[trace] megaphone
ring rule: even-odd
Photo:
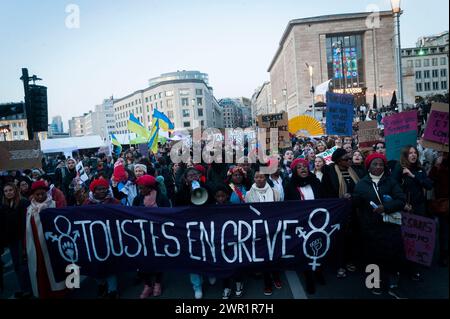
[[[198,206],[206,203],[208,199],[208,193],[206,189],[201,187],[199,182],[197,181],[193,181],[191,185],[191,201],[193,204]]]

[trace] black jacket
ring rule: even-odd
[[[352,165],[352,168],[358,176],[361,179],[367,175],[368,173],[364,165]]]
[[[24,240],[26,224],[26,217],[27,207],[31,204],[27,199],[21,199],[17,208],[12,208],[6,205],[1,205],[0,212],[0,248],[5,247],[18,241]]]
[[[333,162],[332,164],[324,166],[323,171],[323,177],[321,183],[322,183],[323,191],[323,196],[326,198],[339,198],[339,180],[337,174],[335,170],[335,165]],[[351,193],[353,192],[350,188],[347,192]]]
[[[293,175],[286,183],[284,188],[285,196],[285,200],[289,201],[290,200],[301,200],[300,194],[297,187],[302,187],[310,184],[314,194],[315,200],[323,197],[322,185],[315,175],[311,174],[305,179],[300,179],[297,175]]]
[[[357,182],[352,198],[352,204],[359,208],[358,213],[358,219],[365,248],[364,251],[373,261],[378,261],[382,262],[392,260],[397,260],[404,256],[403,243],[401,235],[401,226],[384,222],[381,214],[374,213],[370,201],[380,206],[380,202],[374,188],[373,183],[369,175]],[[388,195],[393,199],[382,203],[385,209],[385,213],[389,214],[397,212],[402,210],[406,202],[406,198],[399,184],[392,177],[383,176],[378,184],[378,191],[379,195],[382,200],[384,195]]]
[[[191,201],[191,190],[189,186],[185,184],[182,184],[175,194],[173,201],[173,206],[191,206],[193,205]],[[210,204],[214,204],[214,197],[213,199],[211,188],[204,184],[205,183],[200,183],[201,187],[206,189],[208,193],[208,199],[206,203],[204,205]]]
[[[426,213],[426,198],[424,193],[424,189],[431,190],[433,186],[432,180],[427,176],[426,172],[421,169],[410,169],[411,173],[416,176],[414,178],[403,174],[403,169],[399,163],[397,163],[393,171],[392,176],[401,186],[404,193],[405,193],[407,202],[412,205],[413,209],[413,213],[424,216]]]

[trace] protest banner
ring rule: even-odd
[[[417,215],[402,213],[402,226],[401,226],[406,258],[411,261],[427,266],[431,266],[435,247],[436,227],[435,220]]]
[[[336,151],[338,147],[334,146],[333,148],[329,149],[324,152],[317,154],[316,157],[322,157],[327,165],[331,163],[332,163],[332,154]]]
[[[361,121],[363,122],[359,122],[358,129],[358,141],[359,149],[361,150],[365,150],[372,149],[372,146],[378,142],[380,137],[379,136],[379,131],[377,121]]]
[[[328,135],[347,136],[352,136],[352,127],[354,111],[354,99],[353,95],[343,94],[339,94],[328,92],[326,93],[327,99],[326,124],[326,130]]]
[[[144,272],[159,271],[175,271],[216,275],[220,277],[227,277],[239,271],[254,271],[262,269],[276,270],[290,268],[300,271],[319,268],[333,256],[342,223],[351,209],[349,201],[340,199],[264,203],[194,207],[162,208],[128,207],[117,205],[95,205],[43,210],[34,218],[38,231],[41,235],[40,242],[52,287],[57,287],[66,277],[65,269],[68,264],[76,264],[80,269],[82,275],[98,278],[139,269]],[[29,232],[27,242],[34,239]]]
[[[422,145],[425,147],[434,149],[438,151],[442,151],[449,152],[449,105],[441,103],[433,103],[432,105],[431,112],[428,118],[425,131],[423,137]]]
[[[383,118],[385,140],[386,144],[386,155],[388,160],[400,160],[400,153],[402,148],[407,145],[417,145],[417,111],[409,111],[407,112],[403,112]]]
[[[12,141],[10,142],[0,142],[0,170],[14,170],[28,168],[42,168],[42,152],[40,146],[40,141]]]
[[[269,149],[270,143],[270,128],[278,128],[278,145],[279,149],[283,149],[288,148],[292,146],[290,139],[288,127],[288,115],[285,111],[281,113],[269,114],[263,115],[259,115],[257,119],[257,127],[261,129],[266,129],[266,140],[267,150]]]

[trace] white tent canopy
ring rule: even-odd
[[[94,136],[72,137],[68,138],[50,139],[45,140],[41,141],[41,149],[43,153],[56,153],[61,152],[65,154],[70,154],[71,157],[71,152],[78,150],[95,148],[99,148],[107,146],[100,136],[96,135]]]

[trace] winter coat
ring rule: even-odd
[[[1,205],[0,212],[0,248],[6,247],[11,244],[23,240],[25,235],[26,217],[27,208],[31,203],[27,200],[21,198],[17,208],[12,208],[6,205]]]
[[[301,200],[300,194],[297,187],[302,187],[310,184],[314,194],[314,198],[317,199],[321,198],[323,194],[323,189],[322,185],[316,176],[311,173],[306,179],[300,179],[297,175],[293,175],[287,182],[284,188],[285,196],[285,201],[294,200]]]
[[[413,178],[403,173],[403,169],[398,162],[393,170],[392,177],[401,185],[402,189],[406,196],[407,203],[411,204],[413,209],[412,213],[424,216],[426,213],[426,198],[424,193],[424,189],[431,190],[433,186],[433,181],[429,178],[424,170],[415,168],[416,169],[410,169],[411,173],[416,176]]]
[[[359,208],[358,213],[358,220],[360,227],[363,240],[364,250],[366,257],[369,257],[372,261],[387,262],[391,259],[392,261],[400,259],[404,256],[403,243],[401,233],[401,226],[384,222],[381,214],[373,212],[373,208],[370,204],[371,201],[380,206],[380,202],[376,193],[370,176],[368,174],[356,184],[352,199],[352,204]],[[381,199],[386,195],[392,196],[392,200],[383,202],[385,213],[389,214],[397,212],[402,210],[406,202],[406,198],[399,184],[392,177],[383,176],[378,184],[378,192]]]

